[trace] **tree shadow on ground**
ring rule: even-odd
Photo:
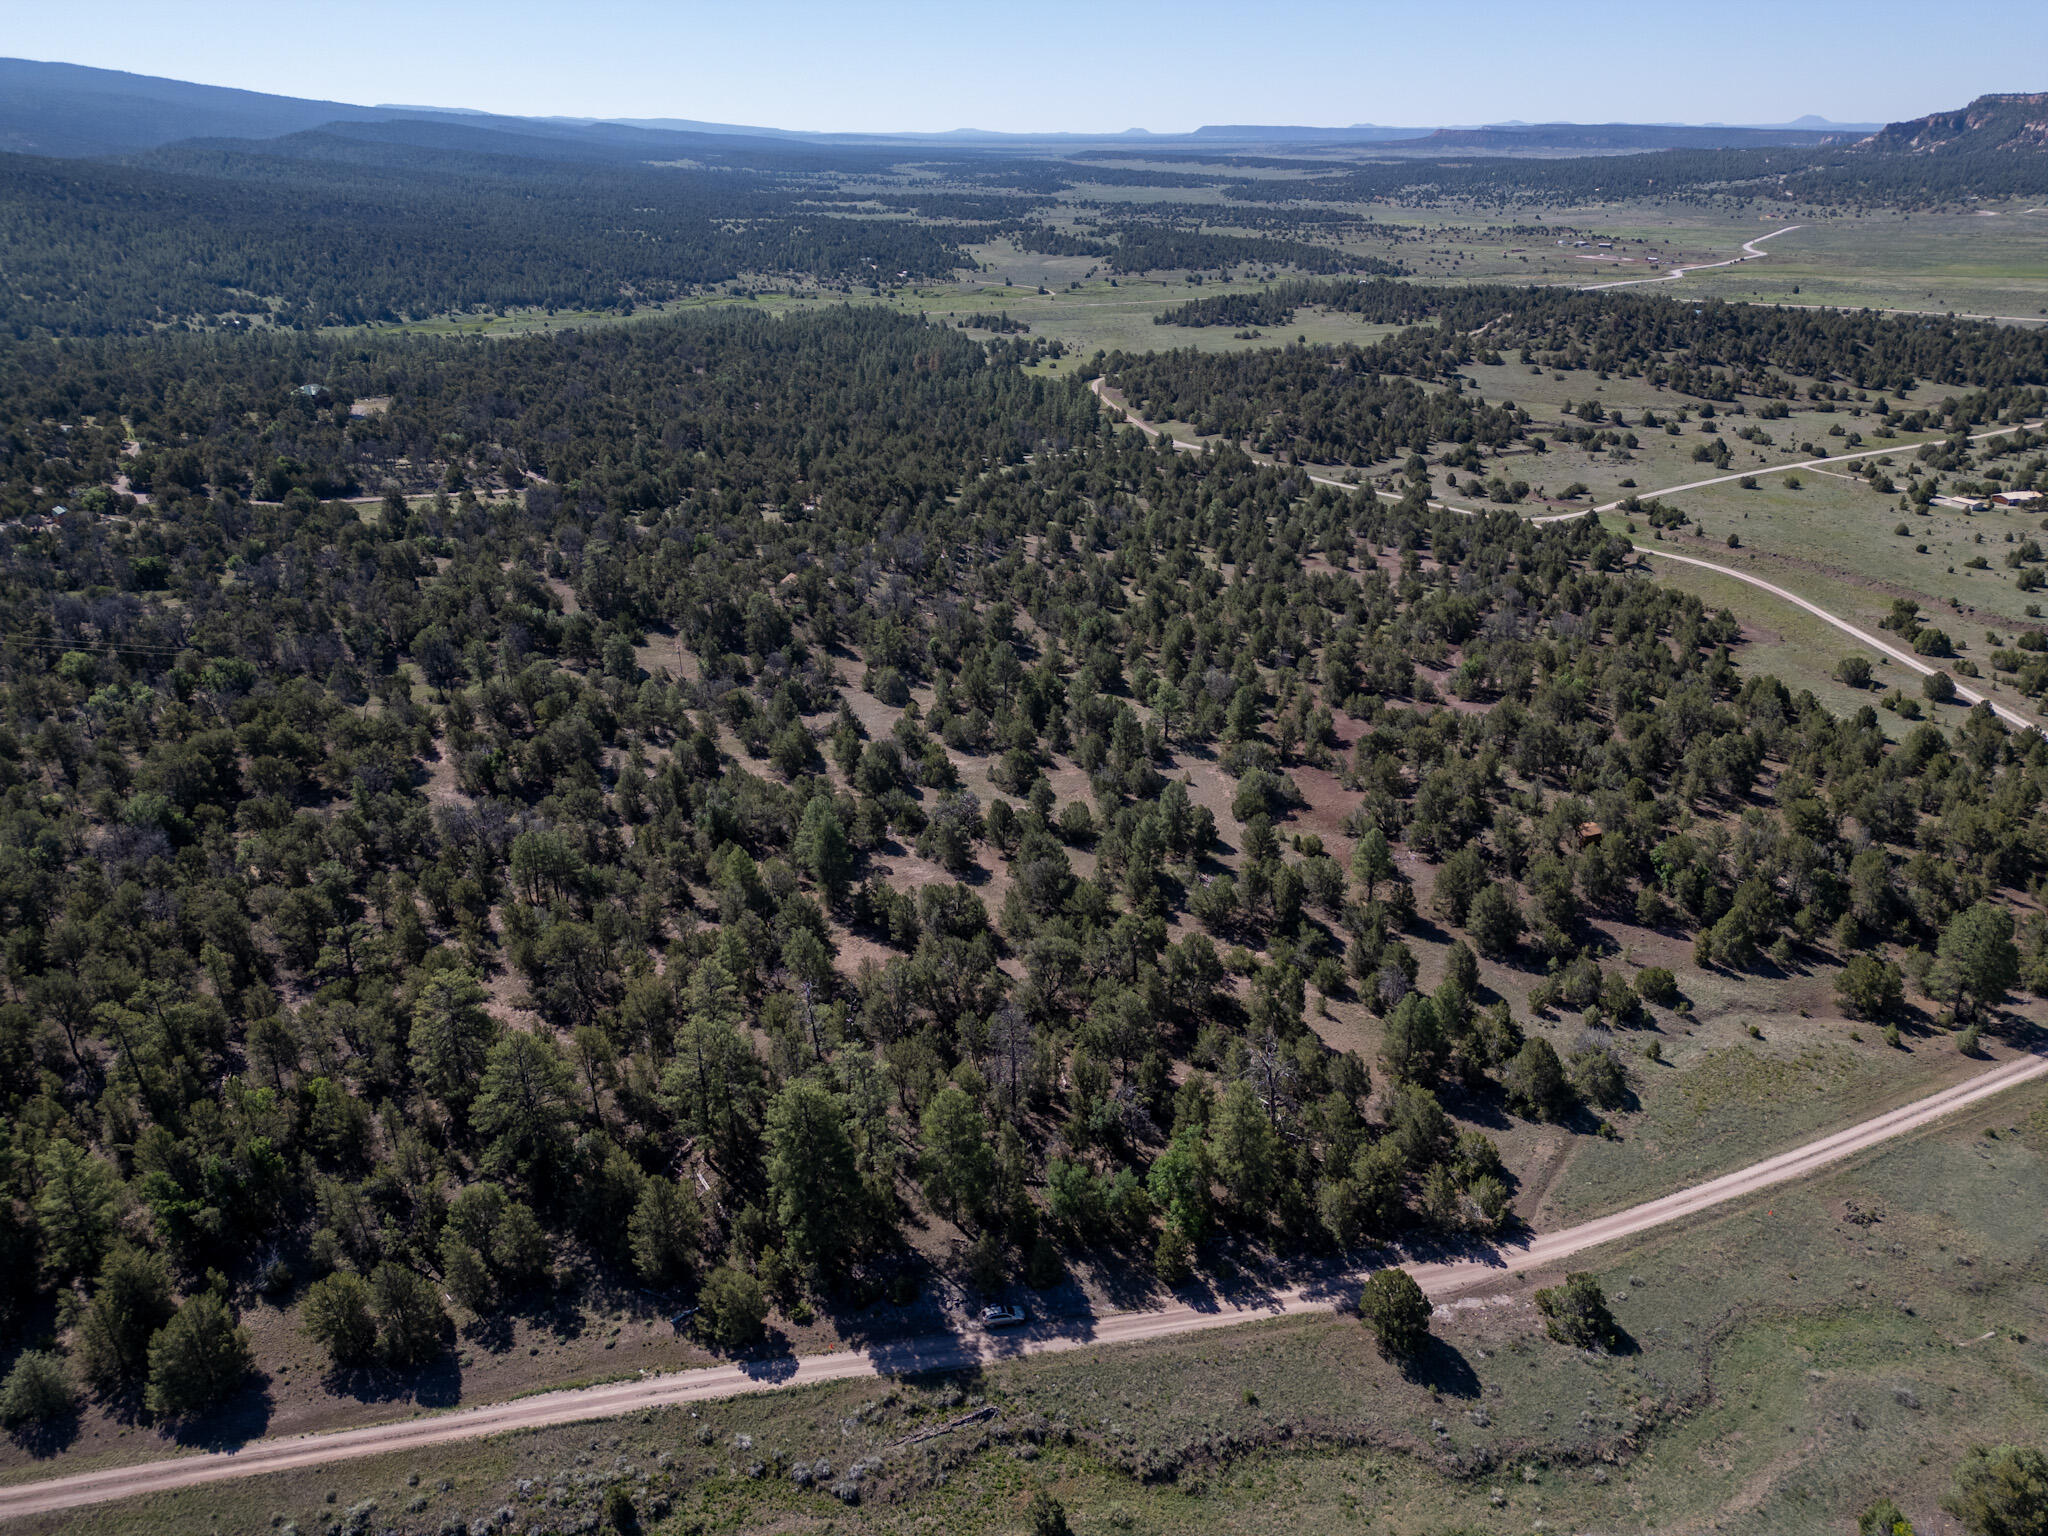
[[[1901,1035],[1917,1040],[1931,1039],[1945,1035],[1949,1032],[1938,1023],[1934,1012],[1909,1000],[1903,1000],[1883,1015],[1880,1025],[1896,1026]]]
[[[453,1351],[446,1351],[414,1367],[398,1367],[382,1365],[330,1370],[321,1383],[331,1393],[363,1403],[413,1402],[423,1407],[454,1407],[462,1397],[462,1368]]]
[[[502,1310],[477,1317],[459,1327],[458,1334],[465,1341],[477,1348],[491,1354],[502,1354],[511,1349],[514,1342],[513,1319]]]
[[[2048,1049],[2048,1030],[2040,1024],[2017,1013],[1999,1009],[1991,1009],[1984,1024],[1985,1031],[2015,1049],[2031,1052],[2041,1052]]]
[[[503,1353],[515,1345],[515,1326],[522,1322],[535,1331],[546,1331],[559,1340],[576,1339],[587,1331],[588,1323],[584,1310],[542,1289],[532,1289],[505,1299],[499,1306],[460,1325],[457,1332],[463,1340],[489,1353]],[[617,1306],[623,1299],[609,1287],[594,1287],[586,1294],[589,1302]],[[636,1291],[640,1310],[650,1314],[658,1308],[653,1298]]]
[[[794,1377],[800,1364],[793,1342],[783,1330],[771,1326],[766,1330],[764,1340],[751,1347],[734,1362],[742,1373],[753,1381],[781,1384]]]
[[[952,869],[939,860],[932,860],[946,870],[947,874],[955,881],[970,888],[976,888],[988,885],[992,878],[991,868],[978,860],[968,862],[963,869]]]
[[[1119,1246],[1105,1245],[1091,1248],[1071,1260],[1071,1270],[1077,1272],[1120,1310],[1131,1310],[1156,1299],[1160,1289],[1149,1258],[1134,1244]],[[1086,1305],[1085,1292],[1081,1297],[1081,1304]]]
[[[1536,1234],[1511,1212],[1496,1232],[1490,1234],[1440,1232],[1417,1228],[1403,1235],[1397,1255],[1389,1254],[1384,1261],[1388,1264],[1467,1263],[1490,1267],[1505,1267],[1505,1250],[1521,1247]]]
[[[26,1454],[37,1460],[47,1459],[62,1453],[71,1447],[81,1433],[82,1415],[80,1407],[74,1402],[73,1406],[61,1415],[36,1423],[20,1425],[10,1431],[9,1436]]]
[[[1468,1088],[1454,1078],[1446,1078],[1438,1087],[1439,1099],[1446,1111],[1455,1117],[1489,1129],[1505,1131],[1512,1128],[1513,1121],[1506,1110],[1504,1096],[1490,1086],[1482,1089]]]
[[[1234,1246],[1212,1246],[1205,1255],[1206,1265],[1173,1291],[1176,1299],[1201,1311],[1217,1311],[1226,1306],[1240,1308],[1279,1307],[1280,1296],[1271,1281],[1240,1260]]]
[[[989,1385],[985,1371],[979,1363],[960,1366],[905,1370],[895,1373],[904,1384],[924,1390],[941,1391],[950,1386],[964,1396],[986,1395]]]
[[[1408,1381],[1448,1397],[1474,1401],[1482,1395],[1482,1385],[1476,1373],[1463,1353],[1443,1339],[1431,1335],[1416,1353],[1401,1362],[1402,1376]]]
[[[946,1327],[946,1317],[937,1300],[942,1272],[929,1258],[913,1249],[906,1249],[881,1266],[844,1279],[831,1290],[809,1298],[817,1313],[830,1321],[837,1336],[851,1347],[866,1347]]]
[[[264,1436],[275,1408],[267,1377],[253,1382],[203,1418],[170,1422],[165,1427],[171,1439],[181,1447],[208,1450],[232,1450]]]
[[[1611,1126],[1608,1117],[1617,1113],[1636,1110],[1641,1107],[1639,1099],[1632,1088],[1625,1088],[1618,1104],[1609,1109],[1575,1096],[1570,1112],[1552,1122],[1575,1136],[1602,1136],[1602,1126]]]
[[[1408,938],[1419,938],[1430,943],[1447,946],[1461,936],[1440,924],[1426,912],[1418,910],[1415,916],[1409,919],[1402,925],[1404,931],[1397,937]]]

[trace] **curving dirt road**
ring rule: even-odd
[[[1628,286],[1674,281],[1694,272],[1736,265],[1751,260],[1765,258],[1770,254],[1757,249],[1763,242],[1804,227],[1795,225],[1784,227],[1744,243],[1742,255],[1727,260],[1672,268],[1655,277],[1613,281],[1581,286],[1579,291],[1591,292]]]
[[[1899,661],[1920,675],[1932,675],[1937,669],[1914,654],[1854,624],[1787,589],[1734,567],[1636,542],[1638,554],[1688,564],[1739,580],[1787,601],[1882,654]],[[1736,481],[1751,476],[1812,469],[1828,472],[1829,466],[1901,451],[1896,443],[1883,448],[1726,474],[1647,493],[1652,498]],[[1970,704],[1985,703],[2002,719],[2022,730],[2040,729],[2039,723],[1957,681],[1956,695]],[[1971,435],[1967,441],[1975,442],[2016,430],[2009,425]],[[1589,514],[1577,511],[1530,520],[1539,523],[1562,521]],[[1618,500],[1588,510],[1595,514],[1615,511],[1622,505]]]
[[[1285,1315],[1325,1311],[1349,1299],[1353,1276],[1321,1283],[1202,1303],[1174,1302],[1153,1310],[1049,1321],[1013,1335],[954,1333],[873,1349],[724,1365],[542,1395],[401,1422],[325,1434],[256,1441],[239,1448],[0,1488],[0,1519],[50,1513],[105,1501],[466,1440],[796,1385],[969,1366],[977,1363],[1176,1335]],[[1429,1295],[1441,1300],[1695,1215],[1717,1205],[1802,1177],[2023,1083],[2048,1076],[2048,1056],[2021,1056],[1937,1093],[1730,1174],[1596,1220],[1500,1249],[1485,1259],[1415,1266],[1411,1272]]]
[[[1804,610],[1855,639],[1923,675],[1932,675],[1937,669],[1913,653],[1868,632],[1788,590],[1756,576],[1728,566],[1639,544],[1635,545],[1637,552],[1646,556],[1697,566],[1755,586]],[[1970,704],[1986,703],[1999,718],[2022,730],[2039,730],[2040,724],[1956,680],[1955,696]]]
[[[1898,661],[1923,676],[1938,670],[1916,656],[1785,588],[1735,567],[1638,543],[1634,547],[1644,556],[1692,565],[1747,583],[1798,607],[1876,651]],[[1831,466],[1906,451],[1897,443],[1878,448],[1723,474],[1637,494],[1649,499],[1738,481],[1745,478],[1810,469],[1829,472]],[[2041,730],[2040,723],[1958,681],[1956,695],[1969,704],[1986,703],[2004,721],[2021,730]],[[1149,436],[1160,436],[1162,429],[1109,398],[1102,378],[1090,384],[1098,398],[1122,411],[1127,423]],[[1602,505],[1527,519],[1533,524],[1551,524],[1616,511],[1623,503],[1614,501]],[[1384,499],[1398,499],[1395,494],[1325,476],[1309,474],[1311,482],[1349,490],[1368,490]],[[1432,499],[1428,505],[1468,516],[1486,515],[1484,509],[1471,509]],[[1968,441],[1975,442],[2015,431],[2010,425],[1970,435]],[[1198,453],[1204,446],[1174,439],[1175,448]],[[2027,423],[2029,429],[2041,427],[2042,421]]]

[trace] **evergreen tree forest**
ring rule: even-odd
[[[866,285],[901,272],[922,277],[947,275],[962,259],[943,231],[918,223],[844,217],[813,208],[780,177],[748,171],[658,171],[631,165],[512,161],[487,155],[391,147],[366,157],[354,141],[313,133],[274,145],[166,150],[139,165],[0,156],[0,260],[10,277],[0,296],[0,330],[82,336],[144,332],[163,327],[316,327],[400,321],[453,312],[525,308],[626,313],[745,275]]]
[[[450,1348],[449,1323],[594,1274],[704,1305],[707,1337],[742,1346],[772,1308],[864,1306],[917,1266],[916,1230],[950,1223],[990,1283],[1106,1252],[1177,1279],[1230,1241],[1304,1259],[1411,1233],[1491,1233],[1506,1219],[1512,1183],[1492,1140],[1450,1118],[1470,1106],[1590,1129],[1629,1092],[1620,1055],[1600,1030],[1563,1055],[1527,1028],[1534,1009],[1624,1029],[1682,983],[1618,965],[1603,925],[1620,920],[1687,937],[1699,967],[1870,956],[1872,1010],[1898,996],[1901,970],[1989,1030],[2006,988],[2048,988],[2048,928],[2011,908],[2048,873],[2048,743],[1977,712],[1889,744],[1871,709],[1846,718],[1731,661],[1735,621],[1636,572],[1628,545],[1589,520],[1542,527],[1335,489],[1232,449],[1180,455],[1115,425],[1081,380],[1020,371],[1017,347],[876,308],[774,318],[740,309],[508,341],[296,334],[15,342],[0,352],[0,1241],[12,1351],[50,1327],[90,1391],[168,1417],[204,1414],[247,1373],[234,1309],[258,1290],[292,1301],[338,1367],[415,1368]],[[1408,370],[1354,360],[1356,387],[1402,452],[1513,437],[1521,422]],[[1324,1043],[1315,1002],[1337,996],[1380,1014],[1386,1046],[1370,1061]],[[1791,368],[1806,355],[1712,306],[1731,368]],[[1894,333],[1814,316],[1802,341],[1879,368]],[[1276,398],[1307,352],[1203,359]],[[2003,387],[1963,328],[1934,328],[1963,384]],[[1125,386],[1191,375],[1178,355],[1113,363]],[[1433,325],[1387,344],[1404,359],[1460,347]],[[1419,989],[1421,933],[1449,941],[1443,978]],[[1325,782],[1343,813],[1319,834],[1302,811]],[[1595,341],[1632,357],[1631,300]],[[1591,312],[1527,318],[1555,346]]]

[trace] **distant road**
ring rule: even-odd
[[[1899,661],[1920,675],[1930,675],[1938,669],[1914,655],[1783,587],[1731,566],[1636,542],[1635,550],[1642,555],[1691,565],[1742,581],[1791,603],[1878,652]],[[1734,482],[1747,478],[1806,469],[1827,470],[1832,466],[1904,451],[1898,443],[1879,448],[1723,474],[1637,494],[1648,499]],[[2002,719],[2020,729],[2041,730],[2041,724],[1957,680],[1956,695],[1969,704],[1986,703]],[[1532,524],[1551,524],[1616,511],[1623,503],[1615,501],[1597,506],[1528,519]],[[1148,435],[1159,436],[1161,429],[1120,405],[1129,423]],[[1433,499],[1428,505],[1469,516],[1487,515],[1485,509],[1464,508]],[[1371,489],[1330,477],[1310,474],[1313,482],[1350,490]],[[2016,426],[2005,426],[1970,435],[1972,443],[2016,431]],[[1091,386],[1099,397],[1108,403],[1103,379],[1097,378]],[[1201,445],[1175,440],[1176,449],[1201,452]],[[1373,495],[1396,500],[1395,493],[1373,490]],[[2033,429],[2043,424],[2038,421],[2026,425]]]
[[[1925,677],[1938,669],[1910,652],[1862,628],[1783,587],[1732,566],[1674,552],[1658,546],[1635,543],[1638,554],[1687,564],[1737,579],[1787,601]],[[1649,492],[1651,498],[1737,481],[1752,475],[1780,473],[1800,469],[1827,470],[1829,466],[1898,451],[1897,444],[1884,448],[1775,466],[1770,469],[1736,472]],[[2020,729],[2041,729],[2041,724],[1957,681],[1955,694],[1969,704],[1985,703],[2002,719]],[[2008,426],[1970,435],[1973,442],[2015,431]],[[1589,513],[1560,514],[1531,520],[1542,523],[1566,520]],[[1593,513],[1614,512],[1622,505],[1617,500],[1589,510]]]
[[[1937,669],[1909,651],[1880,638],[1784,588],[1736,568],[1639,544],[1634,546],[1639,554],[1698,567],[1753,585],[1800,608],[1855,639],[1923,675],[1932,675]],[[1969,704],[1986,703],[2003,720],[2022,730],[2039,730],[2040,724],[1956,681],[1955,694]]]
[[[1653,283],[1673,281],[1694,272],[1730,266],[1751,260],[1765,258],[1770,254],[1757,249],[1763,242],[1804,227],[1799,225],[1784,227],[1745,243],[1742,248],[1744,254],[1728,260],[1674,267],[1655,277],[1613,281],[1581,286],[1579,291],[1588,292]]]
[[[540,1428],[792,1386],[963,1367],[1006,1359],[1172,1336],[1280,1316],[1329,1311],[1349,1301],[1358,1276],[1344,1276],[1318,1284],[1272,1290],[1242,1300],[1176,1301],[1152,1310],[1050,1320],[1010,1335],[950,1333],[864,1350],[728,1364],[540,1395],[384,1425],[250,1443],[235,1451],[203,1453],[0,1488],[0,1518],[45,1515],[78,1506],[404,1451],[416,1451],[511,1431]],[[1641,1234],[1811,1173],[2048,1073],[2048,1057],[2029,1055],[2009,1060],[1967,1081],[1730,1174],[1580,1225],[1501,1248],[1486,1259],[1417,1266],[1410,1271],[1431,1297],[1444,1300],[1510,1275],[1552,1265],[1606,1243]]]
[[[1798,310],[1852,312],[1865,307],[1879,314],[1927,316],[2028,325],[2048,325],[2048,317],[2037,315],[2032,317],[1901,308],[1879,305],[1864,306],[1841,304],[1786,303],[1778,300],[1765,300],[1760,302],[1774,308]],[[1694,272],[1726,267],[1768,257],[1770,253],[1757,249],[1763,242],[1807,226],[1794,225],[1782,228],[1745,243],[1742,255],[1725,261],[1695,264],[1672,268],[1655,277],[1610,281],[1580,286],[1578,291],[1589,292],[1675,280]]]

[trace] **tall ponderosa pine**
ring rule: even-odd
[[[414,1004],[409,1037],[412,1072],[422,1088],[464,1120],[478,1089],[499,1026],[486,1008],[486,994],[473,975],[463,970],[435,970],[422,981]]]
[[[922,1116],[921,1130],[924,1147],[924,1180],[926,1192],[934,1202],[955,1216],[964,1214],[977,1222],[984,1217],[995,1180],[996,1165],[987,1120],[970,1096],[958,1086],[949,1084],[932,1097]]]
[[[703,1139],[727,1177],[737,1176],[747,1168],[761,1075],[760,1061],[742,1030],[739,992],[730,970],[714,955],[700,964],[691,978],[684,1001],[684,1018],[676,1033],[673,1054],[661,1081],[663,1101],[685,1131]]]
[[[376,1321],[371,1308],[371,1289],[360,1276],[348,1271],[338,1271],[319,1280],[309,1287],[301,1308],[301,1326],[307,1334],[326,1349],[334,1365],[343,1368],[362,1365],[374,1357],[377,1341]]]
[[[36,1169],[41,1185],[35,1200],[35,1212],[43,1237],[45,1263],[55,1275],[68,1276],[91,1271],[101,1263],[112,1234],[118,1184],[112,1168],[89,1151],[69,1140],[57,1139],[37,1158]]]
[[[1942,932],[1934,966],[1928,972],[1928,987],[1931,995],[1953,1002],[1958,1019],[1972,1019],[1980,1008],[1997,1001],[2020,980],[2019,953],[2013,941],[2015,926],[2011,911],[1988,901],[1980,901],[1953,917]]]
[[[786,1238],[792,1259],[830,1272],[844,1267],[864,1225],[865,1198],[840,1097],[813,1079],[799,1078],[786,1086],[769,1107],[766,1129],[768,1188],[776,1220]]]
[[[1282,1175],[1282,1143],[1267,1110],[1250,1082],[1240,1080],[1226,1091],[1216,1109],[1211,1129],[1211,1154],[1215,1171],[1240,1216],[1263,1222]]]
[[[166,1267],[160,1256],[124,1243],[113,1247],[100,1269],[91,1298],[79,1323],[79,1353],[87,1379],[100,1391],[117,1391],[142,1381],[148,1372],[150,1341],[175,1313]]]
[[[483,1163],[494,1172],[509,1172],[530,1180],[545,1178],[566,1151],[566,1126],[573,1117],[574,1080],[551,1036],[514,1029],[491,1047],[479,1092],[472,1107],[472,1121],[479,1135],[487,1141]]]
[[[703,1220],[695,1199],[672,1180],[658,1176],[647,1179],[629,1222],[628,1238],[635,1269],[646,1283],[657,1286],[671,1284],[687,1272]]]

